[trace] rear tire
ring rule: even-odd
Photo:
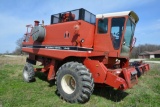
[[[26,82],[31,82],[35,81],[35,74],[33,66],[29,63],[26,63],[23,70],[23,80]]]
[[[60,67],[56,75],[56,79],[57,91],[60,95],[61,98],[68,102],[73,103],[83,103],[87,102],[90,98],[90,96],[92,93],[94,88],[94,84],[93,79],[90,72],[89,71],[85,66],[80,63],[76,62],[68,62],[66,63]]]

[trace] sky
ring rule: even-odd
[[[51,24],[50,23],[50,16],[53,14],[81,8],[84,8],[89,11],[96,15],[97,14],[102,14],[107,13],[124,11],[133,10],[138,15],[140,20],[139,21],[136,27],[135,33],[135,37],[137,38],[136,46],[140,45],[141,44],[155,44],[160,45],[160,8],[159,3],[160,5],[160,0],[0,0],[0,53],[11,52],[13,52],[16,48],[17,47],[16,42],[18,39],[23,37],[24,33],[26,33],[26,27],[24,27],[28,24],[34,24],[34,20],[40,20],[38,21],[44,20],[45,25]]]

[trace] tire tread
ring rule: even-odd
[[[58,77],[60,74],[61,73],[66,69],[70,69],[76,73],[77,73],[81,81],[80,81],[81,83],[79,84],[82,84],[82,88],[77,92],[80,92],[76,95],[79,95],[74,97],[75,98],[70,99],[66,99],[62,96],[65,96],[58,90],[59,88],[57,84],[59,82],[56,82],[57,88],[57,90],[61,97],[66,101],[72,103],[83,103],[87,102],[90,98],[91,93],[92,94],[94,87],[94,82],[92,76],[92,75],[89,70],[89,69],[86,68],[83,64],[76,62],[68,62],[64,64],[63,64],[58,70],[56,74],[56,81],[59,81]]]

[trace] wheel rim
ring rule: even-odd
[[[29,79],[27,78],[29,77],[27,72],[27,68],[24,68],[24,70],[23,75],[25,79]]]
[[[61,85],[64,92],[68,94],[71,94],[75,91],[76,87],[76,82],[73,76],[68,74],[64,75],[61,81]]]

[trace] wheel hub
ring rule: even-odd
[[[73,76],[69,74],[67,74],[63,76],[61,81],[61,85],[64,92],[68,94],[71,94],[75,91],[76,87],[76,82]]]
[[[28,76],[29,78],[26,68],[23,73],[25,79],[28,79]]]

